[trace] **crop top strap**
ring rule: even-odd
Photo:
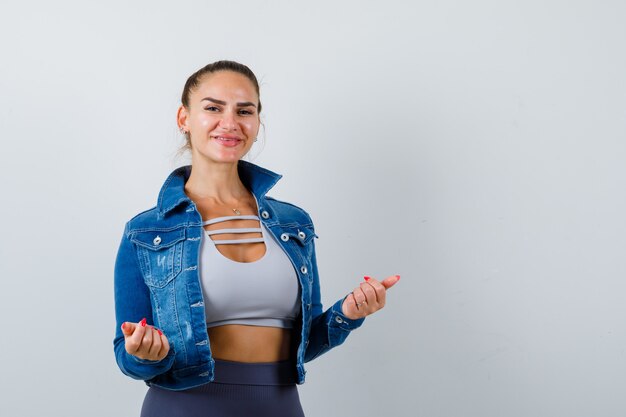
[[[252,233],[254,232],[263,234],[261,228],[223,228],[225,229],[205,230],[205,233],[209,236],[218,234],[237,233]],[[203,222],[203,226],[231,220],[259,220],[259,217],[255,215],[234,215],[232,216],[225,216],[212,219]],[[264,237],[259,237],[257,238],[235,239],[229,240],[223,239],[215,240],[213,239],[214,244],[230,244],[253,243],[265,242]]]
[[[220,222],[231,220],[259,220],[259,217],[255,215],[236,215],[232,216],[227,216],[219,217],[202,222],[204,226]]]
[[[250,233],[255,232],[262,233],[262,232],[261,228],[224,228],[226,229],[207,230],[206,233],[209,236],[217,234],[236,233]]]
[[[224,239],[218,240],[213,240],[214,245],[223,244],[235,244],[248,243],[252,243],[265,242],[264,238],[260,237],[261,238],[250,238],[244,239],[228,240]]]

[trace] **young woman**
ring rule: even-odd
[[[302,208],[267,196],[268,191],[282,176],[241,159],[251,148],[259,132],[261,106],[257,78],[247,66],[231,61],[219,61],[206,66],[190,76],[185,85],[177,118],[179,129],[186,137],[186,147],[191,151],[192,163],[174,170],[161,187],[156,206],[133,217],[125,226],[115,265],[115,300],[117,327],[114,343],[116,360],[123,373],[133,378],[144,380],[149,387],[141,412],[142,417],[303,416],[296,385],[305,382],[304,364],[343,342],[351,331],[359,327],[366,316],[384,307],[386,291],[399,280],[400,276],[391,276],[381,281],[367,277],[355,289],[326,310],[322,308],[314,242],[316,235],[311,218]]]

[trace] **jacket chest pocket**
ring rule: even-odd
[[[160,288],[164,287],[180,273],[182,268],[182,256],[185,237],[185,229],[181,228],[173,231],[147,231],[137,232],[131,237],[131,241],[137,245],[137,252],[140,265],[145,281],[148,286]]]

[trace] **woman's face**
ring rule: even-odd
[[[190,133],[193,159],[204,158],[216,162],[235,162],[242,158],[250,149],[258,133],[260,122],[258,111],[259,98],[252,82],[244,76],[238,73],[230,71],[221,71],[204,76],[199,85],[191,93],[189,99],[189,109],[181,106],[178,113],[178,122],[180,126]]]

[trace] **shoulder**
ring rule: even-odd
[[[156,227],[162,226],[162,220],[159,220],[158,211],[156,206],[154,206],[146,210],[140,212],[127,221],[125,228],[125,233],[127,236],[132,233],[135,232],[148,229],[152,229]]]
[[[295,222],[307,226],[313,226],[313,222],[309,213],[299,206],[292,203],[276,199],[276,198],[266,195],[265,198],[268,204],[276,214],[279,220]]]

